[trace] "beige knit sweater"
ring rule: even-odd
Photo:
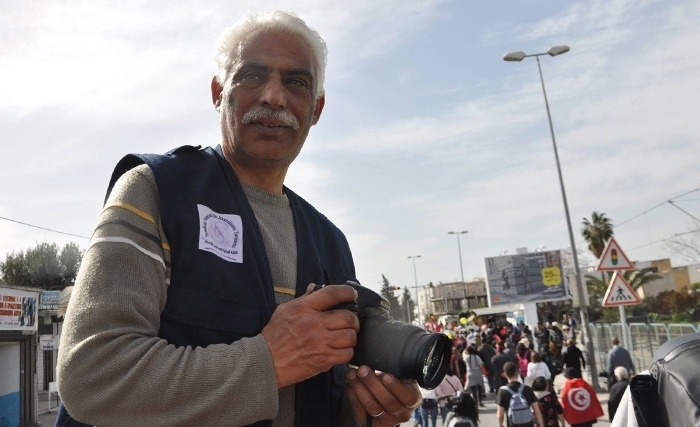
[[[118,180],[101,214],[80,269],[64,323],[57,369],[59,392],[68,410],[77,420],[102,427],[115,426],[238,426],[272,418],[274,427],[292,427],[294,418],[294,386],[277,389],[272,357],[262,335],[242,339],[232,344],[211,345],[204,348],[176,347],[157,337],[161,312],[165,305],[170,275],[170,250],[160,222],[158,190],[151,169],[143,165],[128,172]],[[296,274],[296,242],[293,219],[287,198],[244,185],[244,189],[258,220],[271,267],[277,303],[282,303],[293,299]],[[343,425],[357,426],[346,398],[343,407]]]

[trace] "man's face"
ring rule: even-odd
[[[262,166],[287,167],[299,153],[311,127],[318,121],[324,104],[324,97],[316,99],[316,72],[311,48],[298,36],[273,32],[263,32],[253,36],[243,46],[239,59],[233,66],[222,89],[215,80],[212,84],[213,103],[221,112],[222,142],[225,154],[239,166]]]

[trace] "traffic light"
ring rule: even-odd
[[[395,291],[397,290],[401,290],[403,288],[396,286],[391,289]]]

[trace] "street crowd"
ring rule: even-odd
[[[480,327],[461,318],[462,328],[455,322],[445,325],[436,321],[432,314],[424,328],[431,333],[446,333],[453,341],[452,356],[447,376],[435,390],[421,390],[424,402],[414,413],[414,424],[426,427],[436,426],[438,412],[441,417],[443,426],[450,426],[449,401],[453,396],[461,396],[470,403],[471,410],[462,415],[474,426],[478,425],[478,407],[484,407],[487,384],[489,393],[495,394],[499,426],[540,426],[590,426],[604,413],[594,390],[582,377],[581,371],[587,366],[584,355],[576,345],[577,321],[566,313],[560,323],[550,318],[548,322],[540,323],[532,330],[522,322],[497,321],[491,316]],[[627,380],[628,371],[623,367],[619,367],[611,381]],[[565,375],[564,385],[561,390],[554,390],[554,381],[557,375]],[[612,407],[611,419],[615,411]],[[519,410],[521,418],[517,419]]]

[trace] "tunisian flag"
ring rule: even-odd
[[[562,406],[564,416],[568,424],[577,424],[592,421],[604,415],[603,410],[593,389],[586,381],[580,378],[573,378],[565,381],[562,393]]]

